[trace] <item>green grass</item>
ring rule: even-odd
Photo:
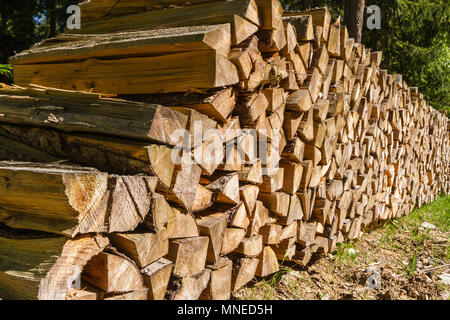
[[[432,230],[420,227],[425,221],[432,224],[437,228],[433,232],[438,231],[450,242],[450,195],[447,196],[440,196],[435,202],[416,209],[409,215],[393,220],[386,221],[380,228],[381,236],[378,242],[380,247],[401,252],[407,264],[402,267],[403,271],[408,277],[412,277],[415,273],[417,269],[418,259],[425,249],[431,250],[435,259],[444,263],[450,262],[450,249],[448,245],[442,244],[445,248],[439,247],[435,247],[434,240],[431,234]],[[365,251],[358,249],[358,241],[341,243],[337,244],[336,250],[332,253],[334,262],[343,266],[352,266],[358,263],[358,259],[365,258]],[[350,249],[355,249],[355,255],[349,254]]]
[[[436,231],[443,233],[450,242],[450,196],[440,196],[437,200],[432,203],[416,209],[409,215],[395,220],[386,222],[383,227],[383,235],[380,242],[381,245],[386,245],[396,249],[405,249],[405,245],[396,240],[399,233],[402,233],[408,236],[408,247],[410,251],[408,254],[408,264],[404,267],[404,271],[408,277],[412,277],[415,273],[417,269],[417,260],[422,251],[431,248],[436,259],[446,263],[450,260],[450,250],[448,245],[444,251],[433,248],[433,240],[430,234],[433,230],[420,227],[425,222],[431,223],[436,227]]]
[[[417,245],[423,244],[424,240],[428,238],[428,232],[419,232],[419,229],[423,222],[427,222],[433,224],[439,231],[446,232],[450,231],[450,195],[445,196],[440,196],[435,202],[416,209],[409,215],[395,220],[390,220],[384,223],[383,227],[383,235],[380,241],[382,245],[388,245],[395,246],[395,242],[396,236],[399,231],[407,231],[410,233],[411,239]]]
[[[276,286],[279,280],[281,280],[282,276],[292,271],[292,269],[283,265],[283,261],[280,261],[279,271],[269,276],[262,279],[262,284],[265,284],[269,286],[269,289],[265,292],[263,300],[271,300],[275,297],[273,297],[274,292],[276,295]]]
[[[353,265],[356,261],[356,260],[360,253],[356,248],[356,244],[348,243],[349,242],[345,242],[343,243],[337,243],[336,248],[337,249],[332,252],[333,260],[337,263],[343,265]]]
[[[433,224],[440,230],[447,233],[450,229],[450,195],[439,197],[436,201],[419,209],[415,209],[410,215],[404,218],[409,226],[419,226],[422,222],[426,221]]]
[[[398,270],[408,277],[413,277],[418,269],[418,264],[425,251],[431,252],[434,267],[441,266],[450,262],[450,214],[450,195],[448,196],[440,196],[436,201],[421,208],[416,208],[410,215],[387,221],[376,230],[378,241],[369,241],[374,245],[392,252],[400,253],[392,260],[395,264],[399,263]],[[331,253],[333,262],[343,270],[341,276],[348,282],[352,282],[351,274],[343,271],[369,263],[373,259],[371,251],[363,246],[360,238],[342,243],[338,243],[336,249]],[[251,300],[255,299],[255,295],[263,290],[263,299],[269,300],[280,298],[277,294],[277,285],[282,277],[296,269],[287,266],[281,260],[279,272],[261,279],[252,289],[251,295],[246,298]],[[300,297],[300,292],[297,292],[299,283],[295,280],[287,284],[291,292],[295,293],[295,297]],[[433,224],[437,229],[435,230],[420,227],[425,222]],[[366,228],[363,235],[369,232],[374,232],[373,228]],[[381,257],[376,255],[374,262]],[[440,236],[436,239],[436,231]],[[330,285],[334,283],[332,278]]]

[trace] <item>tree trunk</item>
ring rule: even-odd
[[[56,0],[50,0],[48,4],[49,23],[50,25],[50,37],[55,37],[56,35]]]
[[[355,42],[361,43],[362,39],[362,32],[364,17],[365,0],[345,0],[345,15],[344,19],[348,29],[349,36],[355,39]]]
[[[310,8],[311,10],[312,4],[312,0],[305,0],[305,9],[309,10]]]

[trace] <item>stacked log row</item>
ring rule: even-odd
[[[416,88],[409,88],[400,75],[391,75],[380,67],[382,52],[374,52],[349,38],[346,27],[332,22],[327,7],[303,12],[284,12],[278,0],[178,1],[132,1],[92,0],[82,4],[83,29],[61,34],[11,58],[16,85],[0,88],[0,160],[0,243],[0,297],[5,298],[93,300],[98,299],[227,299],[254,278],[267,276],[279,271],[279,261],[292,261],[304,267],[315,253],[330,253],[340,241],[358,238],[367,226],[410,213],[415,205],[423,205],[450,191],[450,127],[446,116],[431,108]]]

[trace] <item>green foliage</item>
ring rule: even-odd
[[[331,253],[333,257],[333,260],[339,264],[344,265],[350,264],[351,265],[356,262],[357,256],[358,256],[358,252],[357,252],[352,244],[347,242],[342,242],[344,243],[337,243],[336,248],[336,250],[335,250]]]
[[[438,110],[450,111],[450,41],[449,35],[450,3],[445,0],[374,0],[369,3],[380,6],[382,17],[382,30],[373,30],[363,29],[363,41],[367,46],[384,52],[382,67],[392,73],[400,73],[409,86],[417,86],[429,103]]]
[[[12,65],[8,64],[0,64],[0,83],[2,82],[10,84],[11,82],[12,84]]]
[[[376,50],[383,50],[384,54],[382,68],[386,69],[391,73],[401,73],[409,86],[417,86],[430,104],[437,109],[446,111],[450,113],[450,38],[449,34],[450,24],[450,4],[448,0],[366,0],[366,6],[375,4],[381,8],[382,20],[382,30],[368,30],[364,25],[363,34],[363,41],[367,46]],[[28,48],[36,42],[49,37],[53,28],[57,33],[63,30],[67,18],[66,9],[69,5],[79,3],[81,0],[15,0],[13,1],[4,1],[0,7],[0,63],[7,63],[8,57]],[[281,0],[284,7],[293,10],[305,10],[308,4],[312,7],[328,5],[334,19],[344,15],[345,0]]]
[[[0,63],[6,63],[9,57],[20,51],[27,49],[37,42],[50,36],[51,24],[50,16],[54,13],[55,19],[55,29],[57,33],[63,30],[67,18],[66,9],[70,4],[75,4],[80,2],[80,0],[15,0],[11,1],[3,1],[0,7],[0,44]]]
[[[391,73],[398,73],[403,75],[403,79],[412,87],[417,87],[431,105],[438,110],[446,110],[450,117],[450,38],[449,34],[450,22],[450,2],[446,0],[366,0],[366,6],[377,5],[381,8],[381,30],[369,30],[364,22],[363,33],[363,42],[367,47],[383,51],[382,69],[386,69]],[[311,7],[328,5],[333,17],[344,16],[345,0],[311,0]],[[305,10],[307,1],[302,0],[282,0],[284,7],[293,10]]]

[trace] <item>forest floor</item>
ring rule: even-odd
[[[327,300],[353,299],[358,300],[408,300],[412,299],[429,300],[450,300],[450,196],[443,196],[433,203],[413,211],[409,216],[386,222],[380,226],[371,230],[365,230],[362,238],[358,240],[339,244],[334,252],[326,256],[317,256],[305,267],[285,262],[281,264],[279,273],[264,278],[256,279],[246,287],[233,294],[233,299],[246,300],[314,300],[318,299]]]

